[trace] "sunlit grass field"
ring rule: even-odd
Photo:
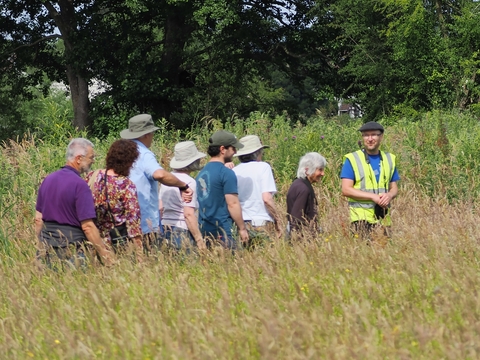
[[[97,359],[319,359],[473,359],[480,358],[480,299],[477,293],[480,286],[478,209],[480,138],[478,120],[458,114],[426,114],[420,122],[412,123],[405,119],[387,124],[383,148],[398,155],[401,178],[399,196],[393,204],[393,232],[391,240],[368,244],[349,234],[347,202],[340,197],[339,174],[343,154],[357,149],[359,122],[316,119],[305,125],[290,126],[284,118],[271,119],[259,113],[244,122],[231,122],[224,126],[238,135],[257,134],[271,147],[264,155],[274,169],[279,191],[275,201],[285,213],[285,194],[295,174],[299,157],[308,151],[320,151],[328,160],[327,173],[323,182],[315,187],[319,200],[323,233],[304,242],[290,245],[279,241],[258,250],[240,252],[234,256],[216,250],[203,256],[175,256],[159,252],[140,265],[121,258],[112,269],[94,265],[85,271],[39,272],[33,264],[34,244],[33,220],[36,190],[45,175],[63,165],[66,142],[72,134],[59,134],[60,141],[31,139],[5,144],[0,155],[2,171],[0,183],[0,279],[0,352],[3,358],[36,359],[90,358]],[[222,125],[211,120],[202,130],[180,133],[167,128],[158,132],[153,149],[167,168],[175,141],[192,138],[202,150],[210,133]],[[100,168],[113,137],[104,141],[94,140],[98,157],[94,168]]]

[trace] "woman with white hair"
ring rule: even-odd
[[[290,187],[287,193],[287,208],[288,232],[294,231],[302,234],[306,229],[315,231],[319,230],[317,222],[318,208],[317,200],[312,185],[314,183],[319,182],[324,175],[324,170],[327,163],[324,157],[317,152],[311,152],[304,155],[300,160],[297,172],[297,178]]]
[[[206,248],[202,235],[199,229],[198,220],[196,213],[198,206],[196,190],[196,181],[188,174],[201,169],[200,160],[207,155],[198,151],[193,141],[185,141],[175,144],[174,155],[170,162],[170,166],[172,169],[172,174],[185,183],[192,189],[194,193],[192,201],[187,203],[182,200],[181,194],[177,187],[173,187],[162,185],[159,196],[160,210],[162,214],[162,223],[165,237],[169,245],[178,250],[195,245],[200,249]]]

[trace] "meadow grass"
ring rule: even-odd
[[[271,147],[265,154],[274,169],[279,193],[276,199],[281,211],[285,213],[285,194],[294,176],[299,157],[306,151],[320,151],[329,163],[324,181],[316,187],[324,233],[307,241],[290,245],[280,241],[251,252],[245,251],[232,256],[219,250],[200,256],[175,256],[159,252],[138,266],[123,258],[112,269],[94,265],[83,271],[39,271],[33,264],[34,246],[33,219],[36,191],[44,176],[63,164],[65,144],[31,139],[5,144],[0,155],[2,170],[0,185],[2,223],[0,227],[0,274],[3,284],[0,291],[0,353],[7,358],[61,359],[66,358],[125,359],[345,359],[349,358],[376,359],[472,359],[480,357],[480,333],[479,262],[478,185],[476,181],[479,170],[475,143],[478,133],[474,119],[457,117],[450,114],[429,114],[422,123],[397,122],[387,128],[385,147],[398,155],[401,180],[399,195],[391,211],[394,221],[392,239],[386,243],[368,245],[349,233],[347,202],[340,196],[338,175],[344,154],[356,149],[358,123],[317,119],[306,125],[290,126],[285,119],[256,114],[246,122],[232,122],[224,126],[238,135],[256,133]],[[211,120],[206,131],[197,130],[186,134],[170,130],[160,131],[153,147],[166,166],[175,142],[185,138],[193,139],[202,150],[212,130],[222,125]],[[102,167],[105,153],[113,138],[102,142],[96,140],[97,168]]]

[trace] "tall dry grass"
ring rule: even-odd
[[[479,273],[478,209],[475,201],[453,201],[439,192],[430,197],[411,177],[403,177],[392,211],[394,221],[392,237],[387,243],[367,244],[349,233],[347,203],[339,196],[338,174],[330,174],[316,189],[320,203],[323,234],[304,242],[289,245],[281,241],[252,252],[240,252],[235,256],[216,250],[202,257],[180,256],[159,253],[138,266],[123,258],[114,268],[90,267],[84,271],[40,272],[32,264],[34,251],[33,216],[36,189],[43,176],[63,162],[63,144],[56,146],[25,141],[9,144],[1,150],[4,171],[0,189],[2,204],[0,275],[3,283],[0,292],[0,352],[4,358],[62,359],[67,358],[124,359],[319,359],[436,359],[472,359],[480,357],[480,299],[478,295]],[[281,190],[277,200],[281,209],[285,209],[284,196],[289,184],[285,181],[278,184]],[[101,157],[108,143],[96,146]],[[166,151],[170,144],[158,142],[157,147]],[[330,156],[326,156],[331,165],[340,162]],[[274,159],[272,155],[274,166],[283,159]]]

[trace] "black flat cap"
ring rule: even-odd
[[[358,131],[363,132],[363,131],[378,130],[382,132],[380,133],[384,133],[384,127],[380,124],[374,121],[370,121],[362,125],[358,130]]]

